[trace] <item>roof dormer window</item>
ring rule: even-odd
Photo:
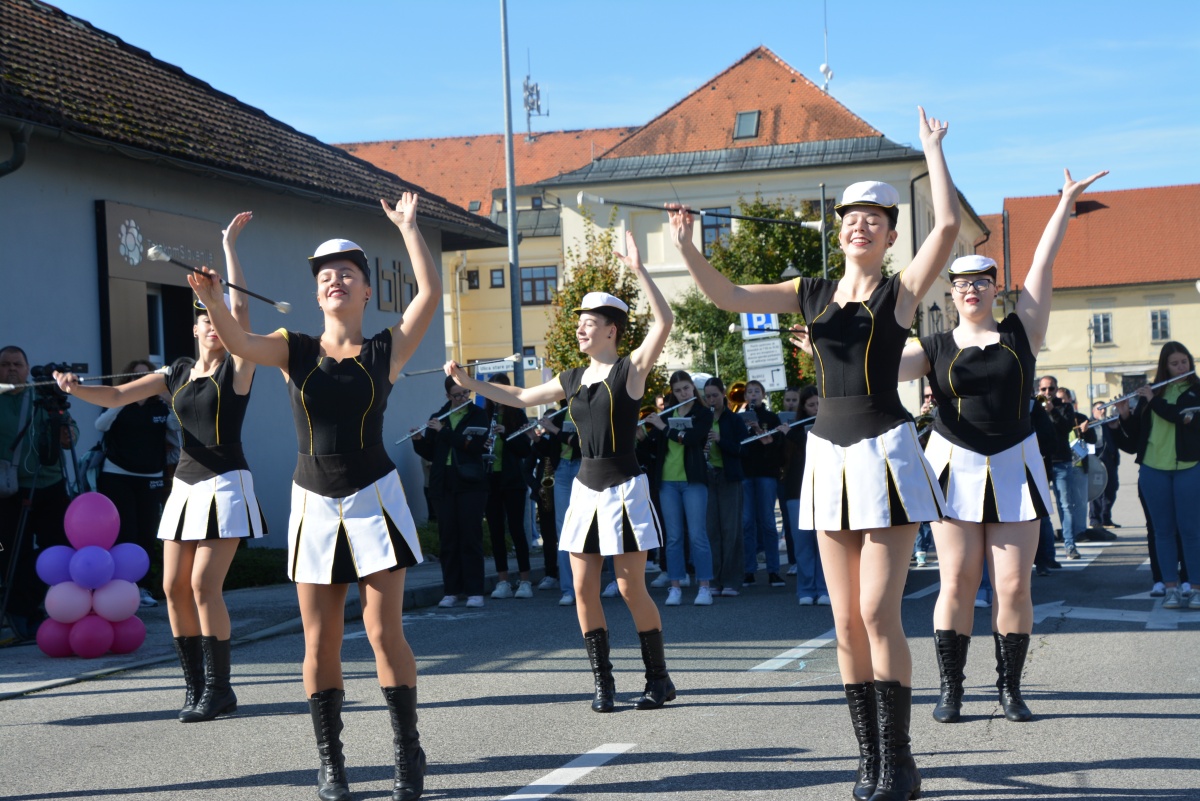
[[[758,137],[760,112],[757,110],[753,111],[748,111],[738,112],[736,116],[734,135],[734,140],[743,139],[750,139]]]

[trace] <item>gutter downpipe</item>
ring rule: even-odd
[[[22,125],[15,130],[10,130],[9,135],[12,141],[13,149],[11,157],[6,161],[0,164],[0,179],[20,169],[26,161],[30,136],[30,126]]]

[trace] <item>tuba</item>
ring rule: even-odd
[[[745,391],[746,383],[742,381],[736,381],[731,384],[727,392],[727,401],[731,411],[741,411],[745,404]]]

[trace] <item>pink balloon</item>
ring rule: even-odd
[[[150,564],[150,560],[146,550],[136,543],[118,543],[112,547],[109,552],[115,564],[114,578],[134,582],[141,580],[147,574]]]
[[[72,651],[80,657],[89,659],[98,657],[108,652],[114,641],[114,631],[111,623],[94,614],[85,617],[73,624],[68,638]]]
[[[69,634],[73,626],[48,618],[40,625],[36,635],[36,641],[40,650],[49,657],[58,658],[71,656],[73,652],[69,642]]]
[[[109,651],[115,654],[128,654],[138,649],[146,639],[146,626],[136,615],[112,624],[114,639]]]
[[[92,595],[91,590],[69,581],[52,586],[47,592],[44,604],[49,617],[63,624],[72,624],[86,616],[91,609]]]
[[[66,546],[58,545],[43,549],[36,560],[36,571],[40,579],[45,583],[52,586],[70,580],[69,563],[75,552],[73,548]]]
[[[139,607],[140,595],[137,585],[131,582],[119,579],[115,579],[95,590],[92,595],[92,607],[96,614],[112,623],[124,620],[135,614]]]
[[[75,548],[81,549],[92,544],[108,550],[115,543],[119,532],[120,521],[117,509],[110,499],[98,492],[88,492],[77,496],[68,507],[64,520],[64,526],[68,539]]]
[[[69,564],[69,570],[72,580],[77,584],[90,589],[96,589],[108,583],[113,577],[115,566],[108,550],[98,546],[90,545],[82,548],[75,553]]]

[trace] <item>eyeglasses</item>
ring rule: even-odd
[[[463,391],[465,392],[448,393],[448,398],[454,401],[464,401],[470,397],[470,391]]]
[[[958,280],[951,282],[953,289],[959,293],[964,294],[972,287],[978,292],[984,292],[995,283],[990,279],[979,279],[974,281]]]

